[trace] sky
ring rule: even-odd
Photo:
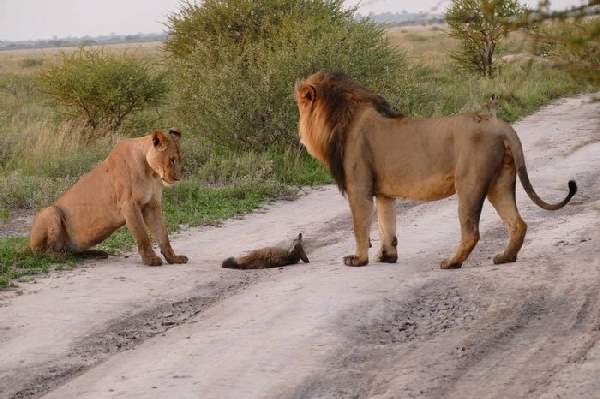
[[[166,16],[177,9],[181,0],[0,0],[0,40],[24,40],[47,39],[55,37],[80,36],[89,35],[93,36],[114,33],[120,34],[153,33],[163,31]],[[386,11],[399,12],[405,10],[411,12],[430,11],[440,4],[439,11],[443,9],[450,0],[361,0],[360,14],[377,13]],[[583,0],[551,0],[554,8],[562,8],[582,4]],[[538,0],[524,0],[529,5],[536,5]],[[347,0],[349,5],[355,4],[358,0]]]

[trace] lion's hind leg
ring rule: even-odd
[[[516,178],[516,173],[514,168],[514,164],[505,164],[499,176],[490,186],[488,193],[488,199],[496,210],[506,227],[509,237],[509,242],[503,253],[496,255],[493,260],[494,264],[498,264],[512,262],[516,261],[518,253],[522,246],[525,235],[528,227],[521,217],[516,206],[515,188]]]
[[[30,247],[35,254],[47,254],[53,256],[64,256],[67,248],[67,235],[63,225],[61,212],[58,208],[51,206],[40,211],[36,216],[32,226],[30,237]]]
[[[479,228],[481,211],[490,182],[493,176],[493,170],[497,168],[493,159],[478,163],[474,161],[472,165],[465,165],[457,170],[457,176],[461,176],[455,182],[456,191],[458,198],[458,213],[461,230],[461,240],[453,257],[449,259],[442,261],[440,265],[441,269],[452,269],[462,267],[462,263],[466,260],[480,239],[480,235]]]
[[[441,269],[453,269],[462,267],[462,263],[466,260],[480,239],[479,226],[481,209],[485,198],[485,190],[475,193],[469,193],[462,197],[459,193],[459,219],[461,227],[461,240],[453,257],[449,259],[442,261],[440,265]]]

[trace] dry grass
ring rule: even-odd
[[[25,75],[39,72],[46,64],[55,62],[60,59],[63,53],[68,54],[78,50],[80,47],[62,47],[60,48],[26,49],[16,50],[4,50],[0,51],[0,74],[5,73],[23,74]],[[89,46],[89,48],[101,48],[107,52],[119,54],[126,54],[135,58],[147,58],[160,59],[163,53],[162,48],[162,42],[147,42],[143,43],[115,44],[99,46]],[[36,60],[41,61],[41,65],[26,66],[30,63],[28,60]]]
[[[444,65],[449,63],[449,53],[457,47],[458,43],[455,39],[451,38],[447,34],[445,25],[435,25],[431,26],[418,26],[394,27],[387,30],[387,35],[388,39],[393,46],[406,53],[414,62],[427,66],[437,66]]]

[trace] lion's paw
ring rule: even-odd
[[[368,264],[368,259],[361,260],[355,255],[348,255],[350,256],[345,256],[343,259],[344,263],[346,266],[355,267],[359,267],[364,266]]]
[[[162,265],[162,261],[160,257],[156,256],[151,256],[143,258],[143,263],[148,266],[160,266]]]
[[[508,256],[503,253],[496,255],[493,259],[493,263],[496,264],[500,264],[507,263],[516,262],[517,258],[515,255],[511,256]]]
[[[166,258],[168,263],[171,264],[184,264],[188,262],[189,261],[188,257],[184,256],[171,256],[173,257]]]
[[[440,268],[443,269],[457,269],[462,267],[462,263],[456,262],[452,262],[448,260],[445,260],[440,263]]]

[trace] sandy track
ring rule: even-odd
[[[437,265],[455,247],[458,230],[455,199],[425,204],[403,204],[398,208],[399,262],[395,265],[371,263],[369,267],[354,269],[341,266],[341,257],[353,250],[350,217],[344,200],[333,187],[312,191],[295,202],[277,203],[260,213],[226,223],[222,228],[206,228],[177,237],[175,248],[192,259],[191,264],[150,269],[140,266],[138,256],[111,259],[26,285],[22,297],[5,292],[0,303],[0,397],[101,398],[167,398],[347,397],[410,398],[594,397],[600,390],[600,174],[600,111],[586,96],[562,100],[515,125],[522,140],[533,184],[544,199],[555,201],[564,196],[568,178],[576,177],[581,191],[567,208],[553,213],[538,209],[519,191],[520,210],[530,229],[518,263],[494,267],[490,258],[504,247],[506,237],[499,219],[487,204],[482,217],[482,239],[463,269],[443,272]],[[219,269],[222,258],[254,247],[279,243],[302,230],[307,238],[311,263],[282,269],[244,272]],[[378,242],[374,232],[373,258]]]

